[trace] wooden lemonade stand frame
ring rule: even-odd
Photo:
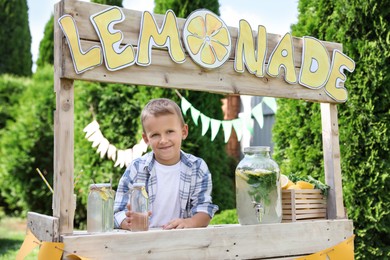
[[[64,242],[64,255],[75,254],[91,259],[109,259],[113,257],[120,257],[164,259],[169,257],[173,259],[189,258],[212,259],[234,259],[253,258],[292,259],[297,256],[308,255],[336,245],[353,235],[353,222],[346,217],[343,201],[338,131],[337,102],[325,93],[324,88],[311,89],[285,82],[282,77],[271,77],[267,75],[260,78],[248,73],[238,73],[233,70],[234,47],[230,55],[230,59],[222,66],[213,70],[206,70],[197,65],[187,56],[186,62],[182,64],[173,63],[165,49],[152,49],[153,64],[147,67],[133,66],[116,71],[110,71],[103,65],[78,75],[75,71],[67,42],[57,22],[55,22],[55,63],[54,87],[56,95],[54,158],[54,177],[53,216],[47,216],[35,213],[28,213],[28,225],[37,238],[44,241]],[[327,219],[287,223],[243,226],[235,225],[210,226],[205,228],[163,231],[158,229],[145,232],[133,232],[121,230],[98,234],[90,234],[73,230],[75,204],[74,189],[74,80],[81,80],[167,87],[231,94],[256,95],[307,100],[321,103],[322,131],[326,182],[330,187],[327,203]],[[63,0],[55,5],[55,21],[66,13],[76,20],[82,48],[87,49],[99,43],[99,39],[89,21],[89,17],[107,8],[107,6],[71,0]],[[116,26],[124,35],[123,43],[132,44],[136,49],[142,12],[122,9],[127,21]],[[295,66],[297,72],[301,63],[302,39],[294,38]],[[267,34],[268,56],[280,39],[279,35]],[[342,50],[341,44],[325,42],[323,44],[330,53],[335,49]],[[237,39],[239,29],[229,27],[233,47]],[[158,25],[161,26],[164,15],[154,15]],[[179,30],[186,20],[177,18]]]

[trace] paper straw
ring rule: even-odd
[[[43,175],[37,167],[36,169],[37,171],[45,183],[52,193],[54,193],[54,192],[52,188]]]

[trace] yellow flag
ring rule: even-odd
[[[27,232],[26,236],[20,249],[16,257],[16,260],[22,260],[33,251],[33,249],[40,245],[41,244],[40,242],[34,235],[31,231],[32,230],[28,229]]]
[[[62,256],[64,247],[64,243],[58,242],[42,242],[42,244],[38,254],[38,260],[60,260]]]
[[[297,260],[349,260],[353,260],[354,258],[354,243],[353,243],[355,235],[354,235],[340,243],[335,246],[310,255],[294,259]]]

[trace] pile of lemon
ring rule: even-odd
[[[290,180],[289,179],[286,175],[282,174],[281,175],[280,179],[281,183],[281,187],[283,190],[292,189],[298,190],[305,189],[314,189],[314,184],[304,181],[298,181],[295,183]]]

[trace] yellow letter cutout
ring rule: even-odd
[[[151,63],[151,57],[152,45],[162,48],[167,47],[172,60],[178,63],[183,63],[185,60],[185,54],[183,49],[181,45],[179,31],[177,24],[176,17],[172,10],[168,10],[166,13],[165,18],[163,22],[162,29],[159,30],[155,20],[151,13],[147,11],[144,11],[141,21],[140,33],[138,45],[137,64],[143,66],[149,66]]]
[[[264,75],[265,60],[267,48],[266,28],[260,25],[258,26],[257,45],[255,50],[251,26],[249,24],[246,20],[240,20],[239,27],[239,32],[237,41],[236,46],[236,51],[234,65],[235,72],[244,73],[244,63],[250,73],[254,74],[258,77],[263,77]]]
[[[346,102],[348,95],[348,93],[343,84],[346,80],[346,76],[343,72],[344,68],[350,72],[353,72],[355,68],[355,62],[350,58],[338,50],[334,50],[333,53],[332,66],[331,71],[328,82],[325,86],[326,93],[331,97],[337,101]]]
[[[303,37],[302,63],[299,78],[299,84],[312,89],[318,89],[322,87],[326,84],[330,70],[330,58],[327,50],[323,44],[318,40],[312,37]]]
[[[58,22],[63,32],[66,37],[69,47],[73,62],[75,71],[78,75],[86,71],[102,64],[102,57],[101,50],[99,46],[93,46],[88,50],[85,53],[81,48],[80,40],[78,30],[75,21],[71,15],[65,15],[59,18]]]
[[[292,38],[290,33],[286,33],[284,37],[280,41],[271,54],[269,60],[268,64],[267,73],[271,76],[276,77],[280,75],[280,67],[284,68],[285,74],[284,78],[287,83],[293,84],[297,83],[297,76],[295,72],[293,47]]]
[[[105,61],[106,66],[109,71],[114,71],[128,67],[135,63],[135,56],[133,46],[130,44],[128,44],[123,47],[120,46],[123,39],[123,35],[121,31],[113,29],[114,25],[125,20],[124,15],[120,8],[116,7],[112,7],[96,14],[91,16],[90,19],[99,37],[102,44]]]

